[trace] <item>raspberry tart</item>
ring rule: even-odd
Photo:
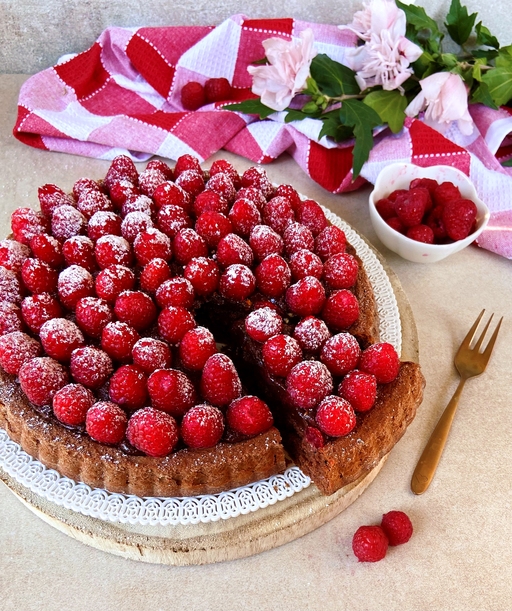
[[[421,402],[424,381],[418,364],[400,361],[393,346],[379,341],[377,312],[372,286],[360,259],[340,228],[330,224],[320,204],[300,197],[291,185],[274,186],[261,168],[252,167],[240,175],[227,160],[215,161],[206,172],[195,157],[183,155],[172,168],[160,161],[149,162],[140,173],[128,157],[116,156],[103,180],[79,179],[69,194],[50,183],[39,188],[40,211],[20,207],[11,215],[12,236],[0,242],[1,329],[0,344],[1,383],[0,425],[27,453],[63,475],[95,487],[140,496],[185,496],[221,492],[283,472],[291,459],[328,495],[369,473],[401,438]]]

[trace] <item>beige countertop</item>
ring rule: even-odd
[[[427,382],[424,401],[413,424],[391,454],[377,478],[357,501],[335,518],[309,534],[280,547],[243,559],[201,566],[178,567],[142,563],[118,557],[82,544],[49,526],[24,506],[4,485],[0,483],[0,607],[3,611],[61,609],[188,609],[219,609],[292,610],[305,609],[342,610],[512,609],[512,484],[512,408],[510,403],[512,348],[512,262],[473,246],[433,266],[410,263],[389,252],[377,239],[370,224],[367,206],[368,187],[354,194],[331,195],[312,182],[289,157],[283,157],[266,168],[273,182],[287,182],[341,216],[378,249],[398,277],[412,307],[419,338],[421,364]],[[81,176],[98,178],[104,175],[109,162],[34,150],[16,141],[12,135],[19,88],[26,76],[4,75],[0,77],[0,219],[2,237],[9,233],[9,214],[20,205],[37,206],[37,187],[50,181],[68,189]],[[467,384],[445,454],[430,489],[418,498],[409,489],[412,470],[439,415],[455,389],[458,379],[452,364],[454,352],[476,315],[483,308],[506,317],[488,372]],[[359,564],[351,552],[351,536],[360,525],[378,522],[382,514],[394,508],[408,512],[416,530],[409,544],[391,549],[384,561],[374,564]],[[251,165],[247,160],[220,153],[242,170]]]

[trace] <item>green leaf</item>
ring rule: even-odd
[[[324,114],[321,118],[323,124],[319,135],[319,139],[325,136],[332,138],[336,142],[341,142],[353,138],[354,135],[352,127],[340,124],[339,111],[336,111]]]
[[[369,94],[364,98],[363,102],[379,114],[382,123],[387,123],[393,133],[397,133],[402,129],[405,118],[405,109],[408,103],[406,97],[400,94],[398,90],[389,91],[381,90],[375,91]]]
[[[489,91],[489,88],[487,84],[482,81],[475,89],[472,94],[470,99],[471,103],[480,103],[497,110],[498,106],[495,103]]]
[[[377,112],[359,100],[352,99],[344,101],[339,111],[340,120],[342,124],[352,126],[356,140],[353,152],[353,179],[358,178],[363,164],[367,161],[370,152],[373,146],[373,128],[381,124],[381,119]]]
[[[268,107],[263,104],[260,99],[254,99],[246,100],[240,103],[230,104],[223,106],[223,109],[230,110],[243,113],[244,114],[259,115],[260,119],[264,119],[277,111]]]
[[[463,45],[468,39],[472,31],[478,13],[473,13],[469,15],[466,7],[461,6],[460,0],[452,0],[449,12],[447,13],[445,25],[452,39],[460,45]]]
[[[493,60],[499,56],[499,51],[495,49],[476,49],[471,52],[475,58],[485,59],[489,62]]]
[[[480,82],[482,79],[482,66],[486,66],[487,62],[485,58],[480,58],[475,61],[475,62],[472,67],[472,78]]]
[[[502,166],[507,167],[512,167],[512,159],[509,159],[509,160],[502,162],[501,163]]]
[[[508,66],[506,67],[500,67],[489,70],[482,77],[482,82],[486,84],[493,102],[498,106],[506,104],[512,97],[512,66]]]
[[[495,66],[501,68],[507,68],[512,67],[512,44],[507,46],[500,49],[495,61]]]
[[[482,45],[494,48],[499,50],[500,46],[498,39],[490,33],[489,29],[482,25],[482,21],[476,24],[475,29],[477,36],[476,42],[478,45]]]
[[[442,35],[435,20],[429,17],[422,7],[409,4],[405,4],[397,0],[396,3],[398,7],[405,12],[407,23],[413,25],[417,33],[421,30],[430,30],[432,36],[437,37]]]
[[[355,79],[355,73],[349,68],[333,60],[324,54],[318,54],[312,61],[310,68],[311,76],[316,82],[321,93],[330,97],[339,97],[343,95],[356,95],[360,93],[360,88]]]

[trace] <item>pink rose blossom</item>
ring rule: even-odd
[[[406,114],[412,117],[416,116],[425,109],[424,122],[442,133],[452,121],[456,121],[462,134],[469,135],[473,132],[473,122],[468,110],[468,95],[466,86],[459,75],[447,72],[439,72],[431,75],[420,81],[421,91],[411,102],[406,109]]]
[[[314,37],[311,29],[307,29],[300,33],[300,40],[287,41],[280,38],[271,38],[264,41],[263,46],[270,65],[258,66],[249,66],[248,71],[253,77],[252,91],[261,98],[263,104],[277,111],[282,111],[289,105],[293,97],[305,87],[310,71],[311,62],[317,53],[313,48]]]

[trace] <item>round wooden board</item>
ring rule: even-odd
[[[314,485],[276,504],[239,517],[202,524],[170,526],[147,526],[112,523],[84,515],[57,505],[34,493],[0,470],[0,478],[17,497],[32,511],[47,523],[68,535],[86,544],[110,553],[145,562],[172,565],[199,565],[247,557],[282,545],[298,538],[318,528],[339,514],[356,500],[377,476],[386,461],[385,456],[378,465],[364,477],[328,497],[322,495]],[[418,337],[410,305],[397,277],[389,268],[382,257],[370,246],[384,267],[393,287],[399,308],[402,328],[402,360],[419,361]]]

